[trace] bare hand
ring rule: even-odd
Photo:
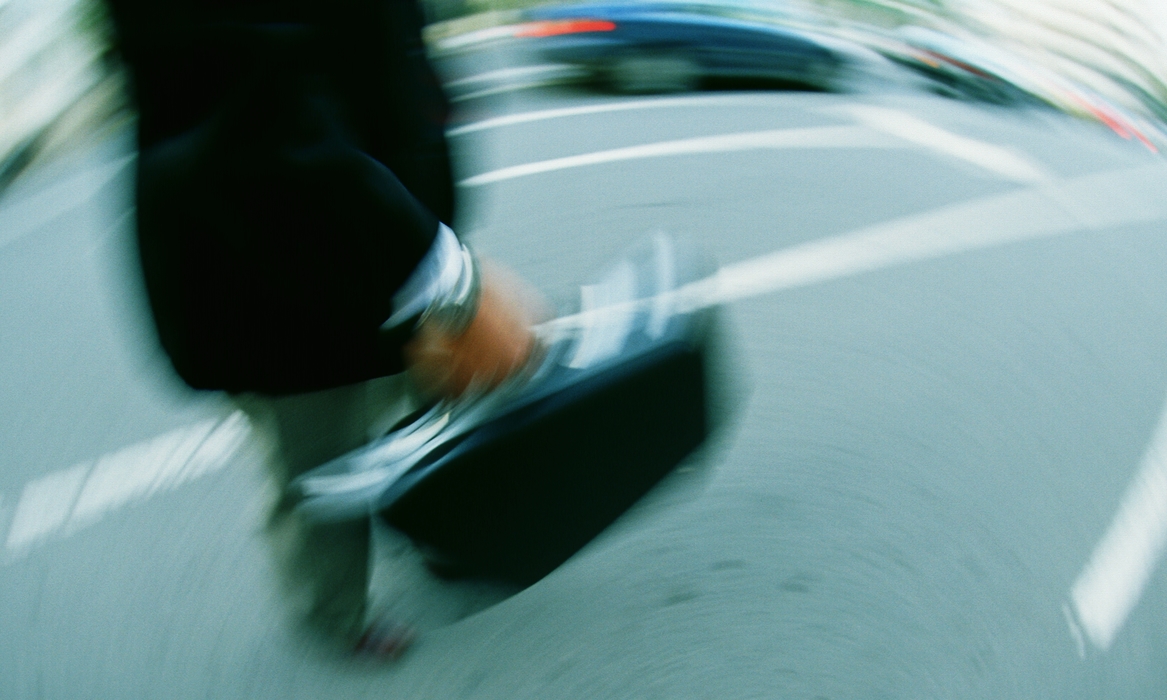
[[[471,386],[493,388],[515,373],[527,361],[534,347],[534,339],[530,329],[538,306],[535,296],[515,277],[500,267],[480,262],[481,290],[478,312],[464,333],[455,337],[430,324],[423,324],[403,350],[409,370],[423,390],[445,397],[453,398],[461,395]]]

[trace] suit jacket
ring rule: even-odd
[[[400,371],[403,336],[379,329],[392,310],[392,297],[427,251],[441,221],[453,219],[454,191],[443,129],[448,108],[420,41],[421,14],[412,0],[109,0],[139,113],[137,212],[139,250],[149,297],[162,344],[184,381],[196,388],[283,393],[326,388]]]

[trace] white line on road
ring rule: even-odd
[[[527,176],[567,169],[622,161],[684,155],[735,152],[765,149],[816,148],[893,148],[902,143],[865,127],[845,126],[819,127],[757,131],[681,139],[607,150],[529,163],[486,172],[463,180],[459,184],[466,187],[474,187]]]
[[[225,418],[204,421],[119,450],[96,459],[51,473],[26,484],[18,501],[5,544],[9,560],[26,554],[31,548],[55,535],[67,535],[93,524],[120,507],[175,488],[226,466],[239,451],[250,433],[249,423],[241,412],[236,411]]]
[[[612,112],[666,108],[739,106],[745,104],[761,104],[767,100],[759,96],[749,95],[738,96],[697,96],[627,100],[518,113],[482,120],[448,130],[446,135],[452,137],[480,131],[539,121]]]
[[[1007,148],[950,132],[902,111],[869,105],[851,105],[840,111],[851,115],[867,126],[936,152],[956,158],[998,175],[1003,178],[1025,184],[1034,184],[1052,179],[1043,167],[1022,154]]]
[[[1167,539],[1167,410],[1160,418],[1153,437],[1136,475],[1128,487],[1113,521],[1071,589],[1071,601],[1078,620],[1086,636],[1095,647],[1103,651],[1107,650],[1140,598],[1147,583],[1163,555]]]
[[[565,64],[541,64],[536,65],[506,68],[495,70],[473,75],[446,83],[445,88],[453,88],[482,83],[501,82],[522,78],[530,78],[531,76],[560,74],[571,67]]]
[[[1002,178],[1023,184],[1037,184],[1051,180],[1052,176],[1039,163],[1012,149],[953,133],[902,111],[867,105],[855,105],[844,109],[826,110],[849,114],[864,126],[829,126],[756,131],[681,139],[606,150],[512,166],[483,173],[460,181],[461,186],[474,187],[542,173],[621,161],[694,154],[789,148],[890,148],[914,145],[944,156],[958,159]],[[485,129],[556,118],[613,111],[689,105],[719,105],[713,99],[663,98],[530,112],[488,119],[451,130],[447,134],[454,136]],[[893,140],[879,139],[874,134],[890,136]]]
[[[1028,240],[1087,231],[1109,231],[1119,227],[1167,220],[1167,167],[1159,164],[1062,180],[942,208],[827,239],[814,241],[720,268],[714,275],[671,292],[667,303],[679,311],[694,310],[905,264]],[[1166,408],[1137,474],[1128,489],[1113,521],[1069,593],[1075,616],[1067,615],[1071,633],[1084,656],[1083,633],[1098,650],[1107,650],[1139,600],[1148,581],[1167,549],[1167,412]],[[626,316],[630,307],[646,309],[662,302],[659,296],[558,318],[537,327],[538,334],[549,339],[576,328],[585,328],[608,316]]]
[[[9,551],[26,549],[29,545],[46,537],[51,533],[63,527],[67,520],[73,504],[83,484],[90,465],[80,464],[47,475],[27,484],[24,488],[10,527],[6,547]]]
[[[567,67],[563,71],[528,80],[500,85],[450,97],[450,101],[454,103],[469,101],[489,96],[554,85],[577,79],[584,74],[578,69]]]
[[[1119,226],[1167,220],[1167,166],[1159,164],[1077,177],[956,204],[864,228],[846,234],[796,245],[770,254],[723,266],[713,275],[672,292],[670,303],[680,310],[694,310],[779,291],[801,287],[895,266],[1023,241],[1090,230],[1109,230]],[[605,307],[591,311],[557,318],[538,327],[544,337],[591,324],[596,317],[626,313],[626,308]],[[656,304],[657,299],[634,301],[635,306]]]
[[[477,43],[512,37],[517,29],[516,25],[507,25],[495,26],[468,32],[437,41],[435,47],[443,51],[450,51],[464,48]]]
[[[1033,239],[1167,219],[1167,165],[1154,165],[1063,180],[941,208],[725,266],[713,275],[671,293],[668,302],[679,310],[690,310],[842,278],[899,265]],[[26,485],[17,504],[5,545],[10,558],[26,553],[33,545],[93,524],[113,510],[175,488],[226,466],[250,434],[250,425],[238,411],[222,421],[205,421],[44,476]],[[1112,527],[1074,589],[1072,602],[1093,643],[1102,647],[1108,644],[1137,600],[1162,551],[1167,525],[1167,439],[1161,424],[1151,451]],[[627,310],[606,307],[545,322],[537,331],[544,336],[587,325],[598,317]],[[638,302],[649,308],[663,303],[659,297]]]

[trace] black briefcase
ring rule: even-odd
[[[703,442],[708,434],[706,357],[712,310],[678,311],[678,289],[701,274],[701,266],[676,256],[668,239],[658,238],[623,261],[597,285],[585,288],[584,314],[551,322],[545,351],[529,372],[493,392],[467,401],[441,404],[370,445],[310,472],[294,483],[302,498],[300,509],[320,519],[336,519],[377,513],[440,561],[464,573],[527,586],[555,569],[623,514]]]

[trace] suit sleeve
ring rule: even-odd
[[[143,272],[161,342],[183,380],[197,388],[286,393],[338,386],[402,370],[401,349],[410,328],[383,329],[395,293],[430,249],[440,222],[453,216],[453,187],[442,129],[446,105],[421,51],[417,8],[398,2],[330,4],[332,14],[298,11],[289,22],[256,22],[240,9],[184,12],[153,10],[167,4],[119,0],[114,7],[139,106],[138,233]],[[239,6],[279,18],[282,5]]]

